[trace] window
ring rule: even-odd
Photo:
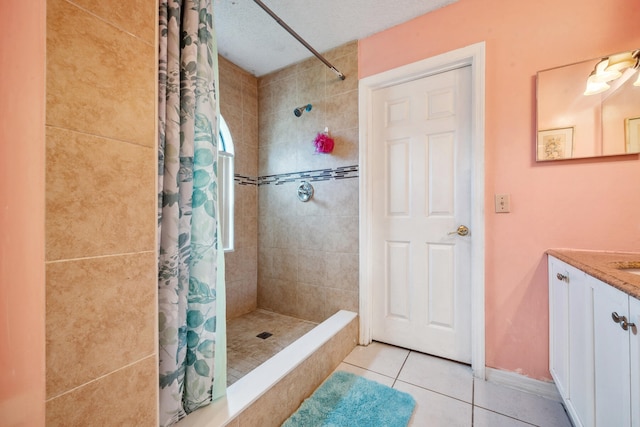
[[[218,170],[219,202],[220,216],[222,235],[222,243],[224,251],[234,251],[234,147],[232,138],[228,127],[223,117],[220,114],[219,152],[218,155]]]

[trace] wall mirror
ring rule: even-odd
[[[640,79],[639,66],[640,50],[632,50],[573,64],[537,72],[537,161],[544,161],[640,153]]]

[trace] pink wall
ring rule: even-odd
[[[44,186],[45,154],[44,135],[45,99],[45,1],[14,2],[3,0],[0,4],[0,63],[3,67],[0,82],[0,362],[0,424],[10,426],[44,426],[45,400],[45,334],[44,317],[45,313],[44,256]]]
[[[640,251],[640,163],[638,155],[611,157],[606,159],[535,163],[535,76],[537,71],[616,52],[640,47],[640,34],[637,23],[640,18],[640,3],[636,0],[612,0],[596,2],[545,0],[527,2],[503,0],[461,0],[456,3],[360,41],[359,46],[359,74],[361,78],[481,41],[486,41],[486,116],[485,120],[486,216],[486,366],[520,373],[538,379],[548,379],[548,301],[545,249],[557,247]],[[493,213],[493,195],[511,193],[511,214]]]

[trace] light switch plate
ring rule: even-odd
[[[498,213],[509,213],[510,211],[510,195],[508,194],[496,194],[495,197],[495,212]]]

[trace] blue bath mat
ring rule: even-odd
[[[408,394],[353,374],[341,371],[332,374],[310,397],[303,402],[299,408],[281,427],[406,427],[412,415],[415,405],[415,400]]]

